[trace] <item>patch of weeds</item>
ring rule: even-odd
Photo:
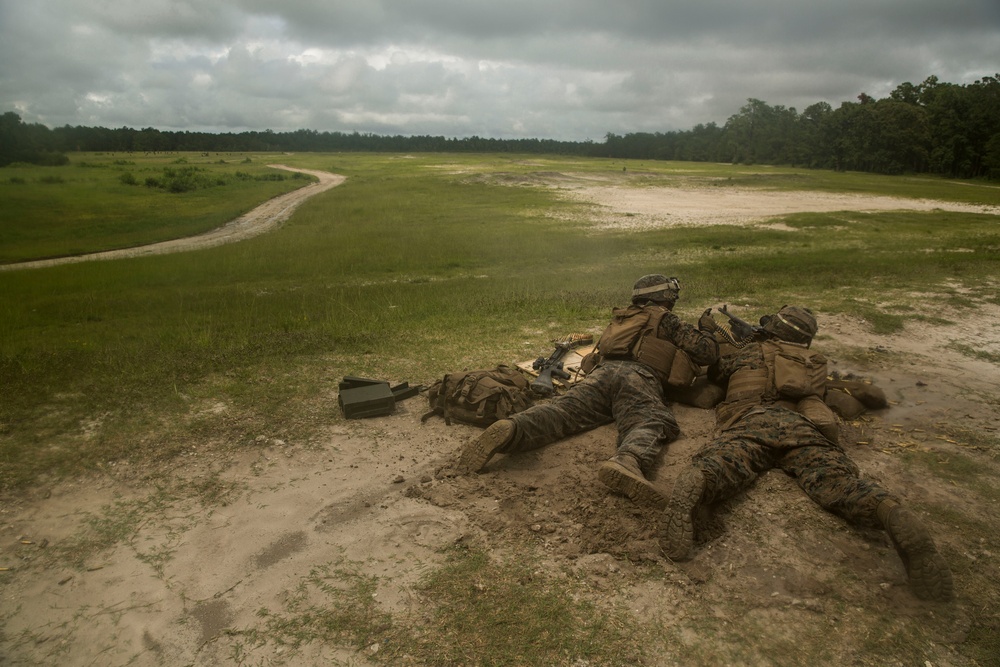
[[[822,350],[829,356],[835,356],[839,362],[848,362],[868,368],[897,366],[912,359],[912,355],[897,352],[882,346],[866,347],[850,346],[826,342]],[[815,339],[820,341],[829,340],[825,335],[819,334]]]
[[[995,364],[1000,364],[1000,353],[995,353],[980,349],[974,348],[968,345],[952,341],[945,346],[950,349],[954,350],[967,357]]]
[[[837,646],[822,639],[832,631],[829,626],[796,612],[767,611],[734,601],[731,606],[721,608],[717,605],[700,613],[691,614],[683,624],[672,624],[663,628],[676,652],[681,647],[678,664],[691,665],[769,665],[773,667],[793,667],[816,664],[843,664],[835,653]],[[793,630],[790,624],[785,630],[777,620],[783,612],[797,617]]]
[[[916,465],[926,470],[935,476],[973,491],[993,503],[1000,502],[1000,492],[995,485],[996,472],[993,467],[984,465],[982,460],[974,459],[955,452],[913,450],[902,453],[902,461],[909,465]]]
[[[916,312],[916,308],[909,304],[902,304],[898,303],[885,306],[885,308],[891,310],[906,313],[911,313],[911,314]]]
[[[993,614],[984,614],[976,617],[964,643],[959,647],[959,651],[975,660],[977,664],[984,665],[994,664],[1000,654],[1000,616]]]
[[[485,552],[465,547],[451,549],[443,566],[427,575],[415,590],[425,603],[415,616],[397,618],[379,608],[376,597],[378,578],[361,573],[359,563],[344,561],[318,566],[302,581],[280,612],[260,610],[263,626],[232,633],[250,642],[237,648],[244,655],[269,642],[296,648],[315,640],[364,651],[367,660],[383,664],[516,666],[582,665],[645,665],[640,645],[651,640],[623,608],[605,609],[587,601],[569,580],[552,578],[535,570],[536,557],[517,553],[510,562],[496,563]]]
[[[870,325],[873,333],[880,334],[891,334],[898,333],[902,331],[908,316],[900,315],[887,312],[885,310],[860,304],[856,304],[855,309]]]
[[[935,655],[934,648],[935,642],[918,623],[913,623],[894,615],[875,615],[868,620],[857,651],[866,661],[854,664],[875,665],[897,664],[902,665],[919,665],[932,664],[928,658]]]
[[[227,481],[221,479],[217,472],[204,477],[186,481],[178,485],[177,492],[186,496],[196,496],[204,507],[225,506],[231,503],[245,488],[245,482]]]
[[[179,544],[183,535],[195,522],[202,510],[187,512],[182,508],[174,515],[168,511],[178,509],[168,498],[174,493],[159,489],[144,498],[117,501],[102,508],[100,514],[87,516],[82,525],[82,530],[53,553],[78,568],[83,568],[89,559],[102,552],[120,545],[127,545],[132,549],[137,560],[150,566],[157,574],[162,575],[164,567],[173,555],[175,545]],[[137,538],[143,529],[148,529],[149,534],[142,542],[143,550],[137,544]]]
[[[994,433],[988,433],[972,429],[957,427],[949,427],[946,432],[949,436],[965,446],[977,449],[983,451],[990,451],[995,452],[1000,449],[1000,436]],[[991,400],[987,397],[987,402],[997,405],[998,401],[995,397]]]
[[[966,296],[952,293],[943,299],[943,302],[948,305],[956,308],[975,309],[979,305],[977,301]]]
[[[88,516],[84,522],[83,530],[63,545],[58,553],[76,567],[82,568],[87,560],[96,554],[131,540],[154,506],[158,505],[159,501],[148,498],[133,500],[120,500],[110,505],[103,506],[101,514]]]
[[[536,558],[528,554],[514,554],[508,562],[494,562],[486,552],[465,547],[457,547],[449,552],[444,566],[428,575],[418,588],[420,594],[429,604],[410,629],[407,643],[401,635],[386,647],[385,656],[389,661],[406,653],[418,664],[537,665],[630,665],[645,664],[640,647],[644,640],[626,610],[601,608],[589,601],[566,580],[551,578],[535,570]]]
[[[271,642],[295,648],[316,640],[362,649],[380,641],[393,629],[393,620],[390,614],[380,610],[374,596],[378,582],[377,578],[359,573],[360,564],[346,561],[316,566],[300,583],[285,603],[284,611],[277,613],[262,609],[257,613],[264,621],[264,632],[253,630],[235,633],[242,635],[258,646]]]
[[[957,322],[936,316],[919,314],[912,316],[912,319],[923,323],[935,326],[953,326]]]

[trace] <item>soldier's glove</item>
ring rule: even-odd
[[[698,320],[698,327],[701,332],[712,333],[718,329],[718,325],[713,316],[712,315],[712,308],[707,308]]]

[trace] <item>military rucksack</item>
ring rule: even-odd
[[[474,370],[449,373],[429,387],[427,391],[430,411],[421,417],[422,422],[435,415],[442,416],[450,426],[452,419],[469,424],[487,426],[494,422],[526,409],[533,404],[529,382],[525,376],[517,370],[504,364],[492,369]]]

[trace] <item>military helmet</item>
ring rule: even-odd
[[[678,298],[680,287],[679,281],[673,277],[667,277],[661,274],[648,274],[636,281],[633,287],[632,296],[632,303],[638,303],[643,301],[666,302],[671,308]]]
[[[763,329],[781,340],[808,345],[816,334],[818,330],[817,321],[810,309],[802,307],[785,305],[775,314],[762,317],[760,323]]]

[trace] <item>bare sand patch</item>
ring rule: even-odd
[[[711,187],[663,187],[583,186],[562,188],[558,191],[563,197],[593,205],[592,219],[598,229],[642,230],[673,226],[736,225],[758,224],[793,213],[849,211],[853,213],[884,211],[930,211],[935,210],[998,215],[999,207],[973,205],[922,199],[801,191],[765,191],[747,188]]]

